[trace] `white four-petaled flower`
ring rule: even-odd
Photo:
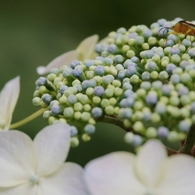
[[[0,130],[9,130],[9,127],[12,119],[12,115],[16,104],[19,96],[20,90],[20,78],[19,76],[15,78],[6,83],[6,84],[0,93]]]
[[[49,71],[53,68],[59,68],[64,65],[65,65],[69,66],[70,62],[74,60],[84,61],[86,59],[95,59],[93,58],[97,55],[95,52],[95,46],[97,43],[98,39],[98,35],[94,35],[85,39],[80,43],[76,49],[65,53],[57,57],[53,60],[46,66],[39,66],[37,69],[37,73],[40,75],[49,73]]]
[[[0,195],[66,195],[86,195],[88,194],[83,181],[83,169],[78,165],[74,163],[64,163],[69,150],[70,134],[70,127],[67,125],[58,123],[60,124],[54,124],[46,127],[36,135],[36,136],[33,142],[29,136],[22,132],[16,130],[10,131],[4,131],[0,133]]]
[[[159,141],[155,140],[151,140],[146,143],[139,151],[137,157],[133,154],[126,152],[115,152],[96,159],[88,163],[85,168],[85,180],[88,187],[92,195],[162,195],[195,195],[195,161],[192,157],[182,154],[175,155],[170,157],[168,157],[165,149]]]

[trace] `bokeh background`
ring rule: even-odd
[[[179,17],[189,21],[195,20],[195,1],[189,0],[152,0],[148,1],[138,0],[105,0],[93,1],[87,0],[83,1],[79,0],[36,0],[32,1],[18,0],[19,1],[11,0],[0,0],[0,90],[8,80],[20,75],[21,77],[21,91],[18,103],[15,110],[13,118],[13,122],[18,121],[38,110],[38,108],[32,106],[32,97],[35,87],[35,80],[39,77],[36,72],[36,67],[42,65],[48,64],[52,59],[65,52],[73,49],[85,38],[94,34],[98,34],[102,40],[111,31],[116,30],[120,27],[128,28],[134,25],[142,24],[149,25],[161,18],[169,20]],[[90,160],[94,158],[108,153],[113,151],[124,150],[131,150],[132,148],[123,142],[124,131],[121,129],[112,125],[104,124],[98,124],[96,133],[92,137],[92,141],[86,143],[81,142],[79,147],[71,149],[68,160],[76,162],[83,166]],[[19,128],[28,134],[33,138],[37,132],[47,125],[47,121],[41,117]]]

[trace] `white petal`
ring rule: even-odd
[[[6,84],[2,90],[0,94],[0,129],[7,130],[8,130],[12,119],[12,115],[16,104],[19,96],[20,90],[20,78],[19,76],[11,80],[7,83]]]
[[[108,43],[109,37],[106,37],[104,38],[98,42],[101,44],[104,43]]]
[[[93,160],[86,165],[84,177],[87,185],[92,195],[130,195],[128,194],[136,195],[140,195],[144,194],[145,190],[145,187],[138,181],[134,172],[135,162],[135,156],[132,154],[125,152],[115,152]]]
[[[37,69],[37,73],[40,75],[47,74],[53,68],[59,68],[65,65],[69,66],[71,62],[71,61],[76,60],[84,61],[85,59],[89,58],[93,59],[96,55],[95,50],[95,46],[97,43],[98,39],[98,35],[93,35],[83,40],[79,45],[76,50],[73,50],[65,53],[59,56],[53,60],[46,66],[39,66]]]
[[[53,60],[46,66],[41,66],[37,68],[37,72],[40,76],[41,75],[49,73],[49,71],[53,68],[59,68],[63,66],[64,65],[65,65],[69,66],[71,61],[72,61],[78,58],[79,56],[79,52],[75,50],[74,50],[67,52],[57,57]]]
[[[20,184],[25,182],[28,181],[30,175],[34,173],[35,167],[35,155],[33,146],[32,141],[29,136],[19,131],[12,130],[14,131],[4,131],[0,133],[0,187],[12,186]]]
[[[195,193],[195,184],[194,186],[195,178],[195,159],[191,157],[186,155],[179,154],[171,157],[166,161],[164,168],[163,174],[161,178],[162,178],[158,188],[157,189],[157,194],[162,195],[194,195]]]
[[[46,127],[37,134],[34,140],[34,144],[37,155],[38,167],[38,174],[39,176],[43,176],[48,175],[56,171],[64,162],[66,158],[69,151],[70,141],[70,126],[61,123],[57,123]]]
[[[145,145],[141,147],[137,156],[137,165],[136,169],[140,179],[145,185],[152,188],[158,180],[159,178],[159,174],[160,174],[162,170],[162,166],[164,162],[167,158],[167,156],[165,148],[160,141],[156,140],[149,140]]]
[[[92,59],[94,58],[96,54],[95,53],[95,46],[97,43],[99,38],[98,35],[95,35],[91,36],[83,40],[79,45],[76,50],[81,54],[81,58],[78,60],[84,61],[86,59]]]
[[[28,183],[23,184],[18,186],[16,186],[12,188],[0,188],[0,195],[37,195],[38,187],[37,185],[32,185],[32,184],[28,182]]]
[[[43,178],[40,181],[40,194],[43,195],[66,195],[64,194],[71,195],[88,195],[88,194],[83,178],[83,169],[78,165],[74,163],[65,163],[59,171],[49,177]]]

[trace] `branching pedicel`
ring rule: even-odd
[[[60,122],[64,122],[72,125],[72,145],[77,146],[79,142],[77,138],[80,134],[83,140],[89,140],[91,134],[95,132],[95,124],[100,121],[113,123],[119,125],[128,132],[125,137],[126,142],[138,146],[150,138],[156,138],[172,142],[177,141],[184,141],[191,127],[195,122],[195,93],[194,89],[195,73],[195,44],[193,36],[189,36],[173,34],[167,35],[167,40],[164,39],[159,31],[162,27],[173,27],[180,19],[176,19],[172,21],[167,21],[164,19],[160,19],[149,27],[142,25],[132,26],[130,29],[120,28],[115,32],[110,32],[105,42],[96,45],[95,50],[99,56],[94,59],[86,59],[84,62],[75,60],[59,69],[57,68],[51,69],[50,73],[45,77],[40,77],[36,82],[37,87],[34,93],[33,104],[45,108],[49,106],[48,110],[44,111],[43,117],[48,119],[49,124]],[[187,151],[192,148],[191,143]],[[191,140],[192,145],[195,140]]]

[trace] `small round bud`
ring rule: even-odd
[[[70,128],[70,132],[71,136],[72,137],[76,136],[78,134],[78,130],[77,129],[75,126],[71,126]]]
[[[167,127],[161,126],[157,129],[157,131],[158,137],[163,138],[167,138],[167,137],[169,133],[169,129]]]
[[[155,92],[149,92],[147,96],[146,97],[146,102],[150,105],[155,105],[157,103],[158,99],[157,93]]]
[[[104,93],[104,88],[102,86],[98,86],[94,88],[94,94],[97,96],[101,97]]]
[[[43,102],[47,104],[51,104],[50,103],[52,99],[52,96],[49,94],[44,94],[42,97]]]
[[[71,147],[77,147],[79,145],[79,141],[77,137],[72,137],[70,143]]]
[[[50,106],[51,111],[53,115],[58,115],[61,111],[61,107],[59,105],[55,104],[51,105],[53,106]]]
[[[91,140],[91,137],[87,134],[86,133],[82,135],[82,140],[86,142]]]
[[[81,120],[85,122],[89,121],[89,120],[91,116],[91,114],[87,112],[83,112],[81,115]]]
[[[63,114],[65,117],[66,118],[72,118],[74,114],[74,111],[72,107],[68,107],[64,109]]]
[[[41,77],[36,81],[36,85],[39,86],[43,86],[47,83],[47,79],[45,77]]]
[[[89,124],[85,126],[84,129],[85,132],[90,135],[94,133],[95,131],[95,126],[90,124]]]
[[[188,132],[190,129],[191,125],[190,121],[186,120],[182,120],[181,122],[180,120],[178,127],[180,131],[184,132]]]
[[[42,102],[41,98],[37,97],[33,98],[32,102],[34,106],[40,106]]]
[[[157,136],[157,132],[156,128],[152,127],[150,127],[146,129],[146,136],[149,138],[155,138]]]
[[[80,65],[80,62],[78,60],[74,60],[70,63],[70,66],[73,70],[76,66]]]

